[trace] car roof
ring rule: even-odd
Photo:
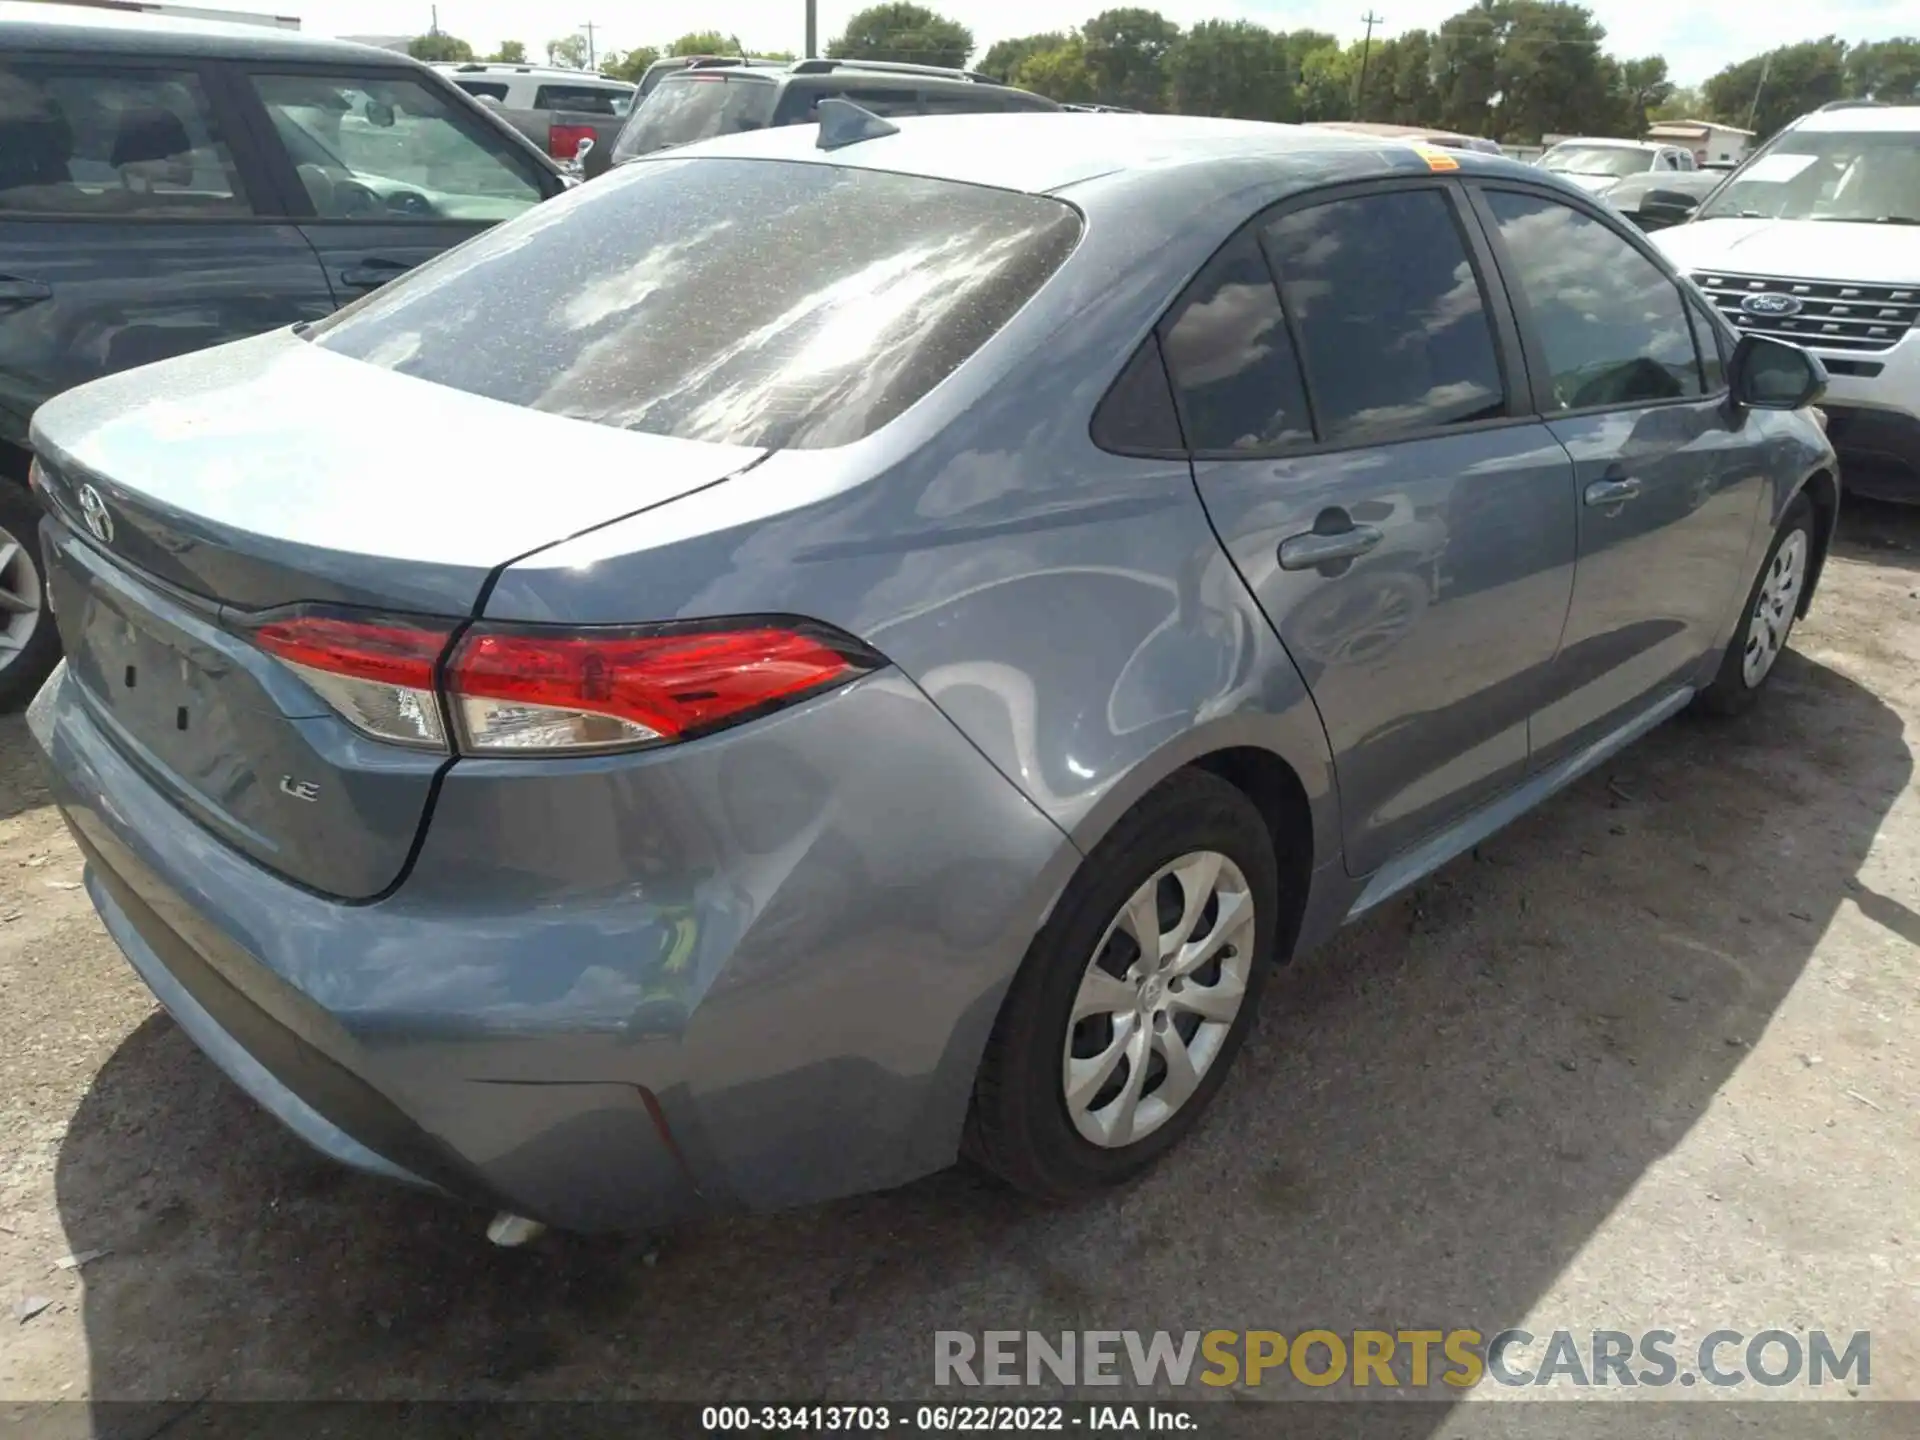
[[[371,46],[261,25],[213,21],[67,5],[0,0],[0,48],[11,51],[38,49],[201,58],[259,58],[380,64],[425,69],[405,55]]]
[[[1800,119],[1793,126],[1794,130],[1838,132],[1884,132],[1897,133],[1920,132],[1920,106],[1887,106],[1854,108],[1815,112]]]
[[[1244,174],[1247,166],[1296,161],[1302,184],[1431,169],[1414,143],[1348,132],[1244,120],[1139,114],[1029,111],[888,119],[896,133],[823,151],[817,148],[817,126],[788,126],[744,132],[653,153],[638,164],[704,155],[793,160],[894,171],[1032,193],[1051,193],[1102,176],[1155,173],[1217,164]],[[1481,152],[1444,150],[1449,170],[1510,175],[1540,182],[1545,171]]]
[[[888,62],[863,63],[859,60],[819,60],[766,61],[749,58],[733,63],[702,68],[680,64],[664,76],[661,83],[689,83],[714,76],[743,77],[776,83],[818,83],[833,88],[843,88],[849,79],[856,79],[862,88],[920,88],[927,85],[974,86],[997,90],[1015,90],[1019,88],[984,75],[953,68]],[[734,57],[686,57],[704,61],[730,60]],[[656,61],[652,70],[667,62]]]
[[[599,73],[573,69],[567,67],[528,65],[509,62],[476,62],[443,62],[434,64],[433,68],[452,77],[461,75],[476,76],[524,76],[532,80],[558,82],[627,90],[635,88],[632,83]]]

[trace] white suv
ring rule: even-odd
[[[1820,355],[1831,377],[1824,408],[1847,488],[1855,493],[1916,504],[1920,495],[1920,107],[1838,105],[1798,119],[1754,155],[1683,224],[1659,232],[1652,238],[1738,328],[1799,343]]]

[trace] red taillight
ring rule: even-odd
[[[375,738],[441,750],[451,749],[445,715],[454,719],[457,746],[463,753],[541,755],[603,751],[672,742],[738,723],[855,678],[881,662],[856,642],[809,622],[750,621],[614,630],[570,631],[546,627],[473,627],[462,638],[442,673],[438,669],[457,622],[315,612],[273,619],[251,630],[256,645],[283,661],[350,724]]]
[[[558,160],[572,160],[576,155],[581,140],[596,139],[596,132],[591,125],[550,124],[548,138],[548,152],[551,158]]]
[[[737,722],[856,677],[876,662],[856,645],[812,627],[762,624],[697,629],[565,634],[539,630],[474,630],[463,640],[448,668],[447,682],[463,749],[478,752],[543,752],[609,749],[678,740]]]
[[[255,644],[288,664],[353,726],[375,737],[399,743],[445,750],[447,737],[434,685],[434,669],[451,636],[450,626],[384,618],[350,618],[308,613],[265,622],[251,632]]]

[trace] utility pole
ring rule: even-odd
[[[1757,111],[1770,70],[1772,51],[1763,58],[1763,66],[1749,111],[1747,129],[1753,130]]]
[[[590,72],[597,70],[595,40],[595,22],[589,21],[584,23],[582,27],[588,44],[588,55],[586,69]]]
[[[818,53],[817,38],[817,0],[805,0],[805,58],[816,58]]]
[[[1358,95],[1356,103],[1356,119],[1364,119],[1366,88],[1372,29],[1377,25],[1384,23],[1384,19],[1370,10],[1362,17],[1366,27],[1363,43],[1362,63],[1358,81]]]
[[[430,7],[431,18],[429,34],[436,37],[439,33],[437,19],[437,4]]]

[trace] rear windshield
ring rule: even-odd
[[[769,126],[773,116],[779,86],[767,77],[721,71],[706,71],[669,75],[636,110],[618,138],[614,152],[615,161],[645,155],[663,148]]]
[[[946,181],[816,163],[689,156],[629,165],[482,236],[307,329],[306,336],[324,348],[434,383],[541,411],[655,434],[752,446],[819,448],[849,443],[882,426],[932,389],[991,337],[1062,264],[1081,234],[1078,212],[1050,198]]]

